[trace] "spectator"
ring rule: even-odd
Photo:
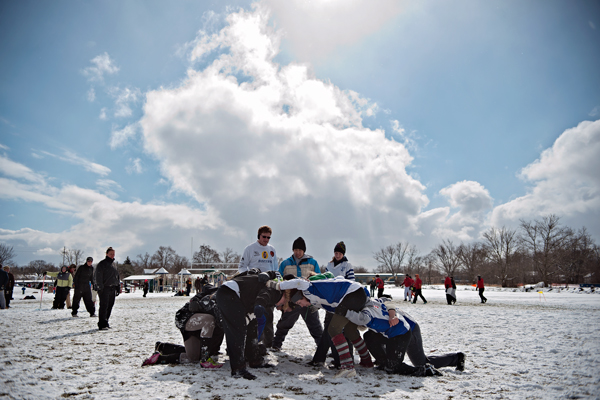
[[[146,297],[147,294],[149,289],[149,285],[148,280],[145,280],[143,286],[143,297]]]
[[[100,300],[99,311],[99,317],[98,326],[99,330],[106,330],[110,329],[109,322],[110,317],[113,306],[114,306],[115,298],[118,294],[120,287],[120,283],[118,271],[113,265],[115,257],[115,250],[111,247],[109,247],[106,252],[106,256],[104,260],[100,261],[96,267],[94,276],[94,280]]]
[[[194,285],[196,293],[200,293],[202,290],[202,282],[199,276],[198,276],[194,282]]]
[[[377,286],[377,284],[374,277],[370,282],[369,284],[370,288],[370,295],[371,297],[375,297],[375,289]]]
[[[6,308],[10,308],[10,301],[13,300],[12,295],[13,297],[13,291],[15,283],[14,275],[10,272],[10,270],[9,266],[4,266],[3,269],[7,274],[8,276],[8,281],[5,287],[4,292],[6,307]]]
[[[446,296],[448,305],[452,305],[452,304],[456,303],[456,286],[453,277],[448,278],[450,282],[447,288],[446,289]]]
[[[380,278],[378,274],[376,276],[376,282],[378,289],[378,293],[377,297],[380,298],[382,297],[384,290],[384,281]]]
[[[44,275],[46,275],[57,278],[55,292],[55,296],[52,309],[65,309],[65,303],[68,293],[69,293],[73,283],[73,278],[71,274],[67,271],[67,266],[62,266],[60,272],[44,272]]]
[[[419,295],[425,304],[427,304],[426,300],[422,294],[422,282],[420,278],[419,274],[415,274],[415,279],[416,277],[414,284],[415,291],[414,295],[415,297],[413,303],[414,305],[417,301]]]
[[[6,309],[5,289],[9,279],[8,273],[2,268],[0,268],[0,309]]]
[[[410,303],[412,296],[412,289],[414,282],[411,277],[407,274],[403,282],[404,288],[404,301],[407,301],[407,296]]]
[[[481,303],[486,303],[488,298],[484,297],[483,293],[485,289],[484,285],[484,281],[481,276],[478,275],[478,277],[477,286],[476,286],[479,292],[479,296],[481,300]]]
[[[80,301],[82,298],[90,317],[95,317],[95,306],[92,297],[91,287],[93,286],[94,270],[92,265],[93,259],[92,257],[87,257],[86,263],[80,266],[77,270],[74,277],[74,292],[72,308],[72,316],[77,317]]]

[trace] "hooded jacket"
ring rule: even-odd
[[[61,272],[47,272],[46,274],[51,277],[56,277],[57,279],[57,287],[66,287],[71,288],[73,284],[73,279],[72,274],[67,271],[63,272],[61,267]]]
[[[89,287],[90,282],[93,286],[94,280],[94,269],[92,266],[88,266],[86,262],[83,265],[79,266],[75,273],[73,280],[74,280],[75,288],[78,289]]]

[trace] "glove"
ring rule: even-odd
[[[254,307],[254,313],[256,317],[257,321],[257,338],[259,342],[260,340],[266,324],[266,316],[264,315],[265,311],[264,307],[260,305],[258,305]]]
[[[344,305],[340,304],[336,307],[335,312],[335,314],[345,317],[348,310],[348,308]]]
[[[265,272],[262,272],[258,274],[258,279],[259,283],[265,283],[269,281],[270,279],[270,278],[269,274]]]
[[[278,282],[272,281],[274,280],[269,280],[266,284],[267,287],[273,289],[280,291],[280,283]]]

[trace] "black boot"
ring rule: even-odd
[[[173,343],[156,342],[155,346],[155,350],[163,355],[178,354],[185,353],[185,347],[181,345],[171,344]]]

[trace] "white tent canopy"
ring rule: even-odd
[[[164,268],[161,268],[153,273],[157,274],[169,274],[169,272]]]
[[[177,274],[180,275],[192,275],[187,269],[183,269]]]
[[[133,275],[123,279],[123,281],[146,280],[152,280],[158,277],[156,276],[158,275]]]

